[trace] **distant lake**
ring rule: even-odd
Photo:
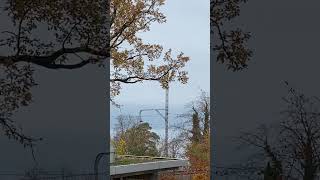
[[[111,110],[111,121],[110,123],[111,129],[110,131],[112,136],[114,133],[114,129],[117,122],[116,117],[120,115],[121,114],[126,115],[139,116],[139,112],[142,108],[143,109],[164,108],[164,104],[162,108],[160,104],[159,106],[153,105],[148,105],[150,106],[144,105],[136,105],[130,104],[132,105],[126,105],[122,108],[121,109],[121,113],[118,108],[112,107]],[[165,128],[165,122],[163,118],[155,111],[144,111],[142,114],[142,119],[144,122],[148,122],[152,128],[152,131],[157,133],[160,137],[164,138]],[[182,121],[182,119],[181,118],[177,118],[177,115],[181,114],[185,112],[184,105],[172,105],[169,109],[169,137],[171,133],[172,134],[170,126],[172,126]],[[164,116],[164,111],[161,111],[163,114]]]

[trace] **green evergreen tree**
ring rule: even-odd
[[[193,107],[193,111],[194,111],[192,115],[192,136],[191,141],[195,143],[196,143],[200,142],[201,138],[201,132],[200,123],[200,119],[198,111]]]

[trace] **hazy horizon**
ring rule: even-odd
[[[185,113],[184,106],[191,101],[195,100],[200,93],[200,89],[209,93],[210,89],[210,44],[209,3],[211,2],[203,0],[186,2],[182,0],[177,0],[173,1],[167,1],[161,10],[167,16],[167,22],[163,24],[155,24],[151,26],[150,32],[142,33],[141,36],[144,41],[151,43],[158,43],[164,46],[164,50],[171,48],[175,54],[182,52],[191,58],[186,67],[189,74],[189,80],[187,84],[180,84],[176,82],[170,84],[169,95],[169,119],[169,123],[177,120],[173,114]],[[165,90],[161,88],[159,83],[155,82],[145,82],[142,84],[138,83],[129,85],[123,84],[123,88],[120,95],[114,100],[121,105],[121,111],[113,106],[111,106],[111,133],[113,126],[116,122],[115,117],[122,113],[126,114],[137,115],[141,109],[150,108],[164,108],[165,104]],[[164,126],[162,118],[155,112],[143,112],[143,116],[152,115],[152,119],[150,122],[154,129],[158,129],[159,134],[162,131]],[[193,23],[188,23],[188,21]]]

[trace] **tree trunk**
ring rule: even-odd
[[[304,155],[305,162],[304,167],[304,173],[303,180],[314,180],[316,175],[316,170],[313,159],[313,151],[311,143],[311,140],[308,140],[308,142],[305,148]]]

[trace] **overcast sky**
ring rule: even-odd
[[[209,23],[209,1],[205,0],[192,1],[178,0],[168,0],[161,10],[167,16],[167,22],[163,24],[154,24],[151,28],[151,32],[143,33],[141,36],[145,42],[162,44],[165,50],[172,48],[173,52],[183,52],[191,59],[186,68],[189,74],[189,82],[185,85],[178,83],[174,83],[170,84],[169,99],[169,109],[171,122],[175,120],[175,114],[184,112],[184,105],[193,100],[199,95],[201,89],[209,92],[210,88],[210,52],[209,48],[210,36],[209,32],[210,28]],[[124,85],[120,95],[115,100],[122,105],[121,112],[124,114],[138,115],[140,109],[149,108],[164,108],[165,102],[165,92],[158,83],[152,82],[146,82],[142,84],[131,85]],[[155,112],[144,112],[143,115],[159,133],[164,126],[163,121],[159,115]],[[116,123],[114,118],[120,113],[120,109],[112,108],[112,124]]]
[[[45,140],[39,143],[35,149],[36,157],[40,167],[50,171],[54,171],[66,168],[75,172],[91,171],[95,157],[98,153],[106,151],[105,130],[107,121],[106,100],[107,91],[105,87],[107,77],[103,68],[98,68],[94,66],[89,66],[81,69],[72,71],[64,70],[50,70],[36,67],[35,78],[39,85],[33,89],[34,103],[27,108],[20,109],[15,115],[14,119],[23,127],[25,133],[37,137],[41,137]],[[167,23],[159,25],[153,25],[151,31],[142,35],[144,40],[151,43],[158,43],[163,45],[165,49],[172,48],[175,53],[183,52],[192,59],[185,69],[189,72],[190,81],[186,86],[175,83],[171,84],[170,95],[170,118],[175,113],[182,113],[184,105],[194,99],[199,93],[201,88],[209,92],[209,2],[202,0],[196,1],[170,0],[163,6],[163,11],[167,17]],[[164,107],[164,92],[156,82],[124,86],[120,96],[116,98],[117,102],[123,105],[121,109],[123,113],[137,115],[140,109],[153,107],[158,108]],[[0,154],[0,174],[4,172],[22,173],[35,165],[29,150],[24,148],[16,142],[1,136],[0,141],[1,145]],[[1,31],[11,28],[2,17]],[[153,122],[159,122],[163,121],[155,114],[150,115],[154,117]],[[113,108],[112,117],[119,114],[119,110]],[[46,38],[46,32],[38,36]]]
[[[281,97],[286,95],[282,81],[287,80],[294,86],[308,94],[320,96],[320,87],[318,82],[320,62],[319,57],[320,26],[318,22],[320,2],[311,0],[304,4],[297,0],[269,1],[250,1],[243,7],[240,19],[234,25],[238,25],[253,33],[250,45],[254,51],[254,56],[247,71],[234,73],[225,71],[223,66],[214,64],[214,89],[216,104],[215,128],[216,132],[214,148],[216,152],[216,164],[227,164],[240,160],[241,154],[234,149],[235,143],[229,138],[239,134],[240,130],[246,130],[251,129],[262,123],[267,123],[277,119],[282,106]],[[106,103],[102,97],[105,95],[105,76],[103,69],[98,70],[92,67],[88,67],[72,73],[67,71],[61,73],[40,69],[36,72],[39,85],[35,90],[35,101],[29,109],[24,109],[16,115],[16,119],[23,124],[27,124],[26,130],[34,135],[44,136],[51,144],[38,149],[43,158],[42,162],[48,162],[45,166],[63,164],[67,165],[75,160],[77,165],[92,162],[94,156],[103,149],[103,131],[107,114],[105,110]],[[143,35],[146,41],[160,43],[166,48],[171,48],[177,52],[182,51],[192,59],[187,67],[191,81],[186,85],[172,84],[170,91],[170,106],[171,120],[175,113],[183,112],[183,105],[198,96],[199,88],[209,91],[209,2],[205,0],[197,1],[169,0],[163,9],[169,21],[165,24],[152,26],[151,31]],[[121,109],[122,113],[137,115],[139,110],[143,108],[158,108],[164,107],[164,91],[155,83],[146,83],[130,86],[125,86],[116,101],[123,105]],[[31,160],[28,152],[23,151],[19,145],[2,137],[1,141],[0,160],[1,169],[25,168]],[[161,119],[155,114],[149,113],[153,121],[161,123]],[[111,114],[112,120],[120,112],[114,107]],[[62,148],[56,150],[57,145]],[[27,158],[25,161],[18,161]]]

